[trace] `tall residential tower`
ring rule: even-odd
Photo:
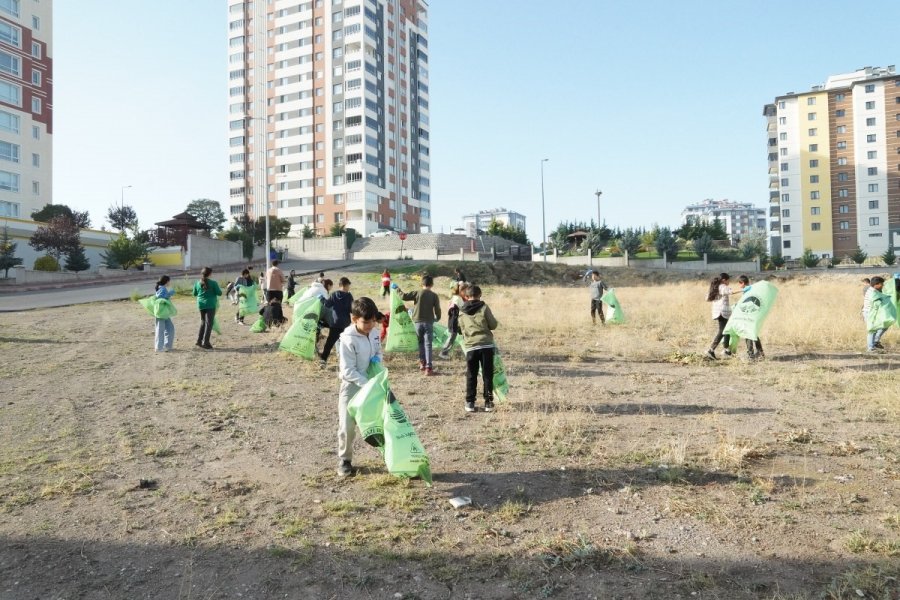
[[[892,65],[886,68],[867,67],[852,73],[832,76],[824,84],[802,93],[790,93],[777,97],[774,104],[765,105],[763,114],[767,118],[770,203],[770,250],[787,258],[797,258],[807,249],[824,258],[844,259],[859,247],[871,256],[881,255],[890,249],[900,254],[900,78]]]
[[[52,202],[52,26],[52,0],[0,0],[0,217],[29,219],[31,213]]]
[[[307,226],[317,234],[327,234],[336,222],[365,235],[383,226],[412,233],[430,230],[430,209],[427,2],[417,0],[228,0],[229,44],[229,82],[230,207],[232,219],[245,213],[255,219],[263,214],[268,200],[270,216],[290,220],[295,235]]]

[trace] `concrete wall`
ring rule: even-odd
[[[686,261],[667,262],[665,258],[643,259],[630,259],[626,256],[618,257],[591,258],[587,256],[572,256],[562,257],[555,254],[548,254],[546,262],[554,264],[564,264],[573,266],[602,268],[607,267],[628,267],[636,269],[661,269],[681,271],[708,271],[745,273],[746,272],[760,272],[760,267],[758,260],[711,263],[706,260]],[[531,262],[543,262],[543,256],[534,255]]]
[[[32,269],[36,259],[46,254],[46,252],[39,252],[33,249],[28,243],[31,237],[38,228],[47,224],[30,220],[11,218],[1,218],[0,223],[0,230],[7,229],[12,242],[16,244],[15,257],[22,259],[24,268]],[[99,266],[102,262],[101,253],[105,252],[109,241],[117,237],[118,233],[89,229],[83,229],[80,233],[81,242],[85,249],[85,255],[91,265],[88,271],[96,273]],[[61,260],[61,267],[65,266],[66,258],[64,255]],[[9,276],[12,277],[12,269]],[[0,277],[4,273],[0,272]]]
[[[456,261],[460,260],[460,255],[450,255],[438,256],[436,247],[427,249],[409,250],[404,249],[403,254],[403,258],[408,257],[413,260],[452,260]],[[399,250],[387,250],[376,252],[360,252],[351,254],[351,260],[397,260],[401,257]]]
[[[113,280],[120,278],[136,276],[134,275],[140,272],[132,268],[130,270],[101,268],[95,271],[87,271],[78,273],[66,272],[52,272],[36,271],[21,266],[10,269],[10,278],[15,278],[15,285],[59,283],[86,281],[100,281],[104,283],[106,279]],[[145,268],[144,272],[150,274],[163,274],[168,271],[163,268]]]
[[[183,269],[184,261],[184,253],[180,246],[172,246],[174,247],[158,248],[152,252],[149,259],[153,266],[174,268],[179,270]]]
[[[564,264],[572,266],[579,266],[588,267],[592,266],[600,268],[605,267],[626,267],[630,265],[626,257],[613,257],[593,258],[586,256],[568,256],[564,257],[553,254],[548,254],[546,262],[553,264]],[[544,262],[544,256],[536,254],[532,256],[532,262]]]
[[[346,248],[345,236],[336,237],[314,238],[280,238],[272,244],[278,249],[286,249],[287,253],[284,259],[330,259],[341,260],[346,258],[345,248]]]
[[[242,245],[238,242],[224,241],[190,234],[187,239],[187,249],[184,254],[184,269],[195,269],[207,266],[241,263],[245,261],[242,252]],[[262,256],[264,261],[264,248]]]

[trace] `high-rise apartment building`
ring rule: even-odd
[[[764,208],[759,208],[750,203],[742,203],[725,200],[707,199],[701,202],[689,205],[682,211],[682,223],[687,224],[707,223],[712,224],[716,219],[720,220],[732,243],[736,244],[745,239],[752,238],[764,239],[766,232],[766,212]]]
[[[30,218],[31,213],[52,202],[52,18],[52,0],[0,0],[0,217]]]
[[[785,94],[764,107],[763,115],[767,118],[770,203],[770,250],[787,258],[797,258],[807,249],[822,257],[841,259],[853,253],[858,246],[872,256],[882,254],[890,248],[900,254],[900,78],[892,65],[886,68],[868,67],[846,74],[830,76],[824,85],[815,86],[809,92]]]
[[[254,219],[262,215],[268,202],[269,214],[290,221],[295,235],[308,225],[316,234],[327,234],[336,222],[365,235],[383,227],[412,232],[429,231],[431,220],[428,88],[427,2],[419,0],[228,0],[229,46],[229,82],[230,207],[232,219],[246,213]]]

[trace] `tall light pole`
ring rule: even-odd
[[[121,190],[120,201],[121,208],[124,208],[124,189],[130,188],[133,186],[131,185],[127,185],[125,186],[121,186]]]
[[[542,242],[543,262],[546,262],[547,243],[546,230],[545,208],[544,185],[544,163],[549,161],[548,157],[541,160],[541,192],[542,214]]]
[[[598,190],[594,193],[597,197],[597,207],[598,215],[597,226],[598,230],[599,230],[601,226],[600,213],[600,198],[602,194],[602,190],[596,189]]]
[[[267,157],[267,133],[263,127],[262,135],[263,139],[263,155],[262,162],[265,208],[264,212],[265,218],[265,247],[266,275],[271,267],[270,238],[269,203]],[[246,115],[245,120],[266,122],[265,118]]]

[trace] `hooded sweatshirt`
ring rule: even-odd
[[[353,300],[352,293],[341,290],[337,290],[331,293],[329,298],[323,301],[324,307],[331,313],[330,318],[326,320],[330,327],[343,331],[351,322],[351,311]]]
[[[491,331],[497,328],[498,324],[489,307],[483,301],[470,299],[463,304],[459,316],[459,324],[465,340],[465,347],[467,352],[477,349],[494,347],[494,339]]]

